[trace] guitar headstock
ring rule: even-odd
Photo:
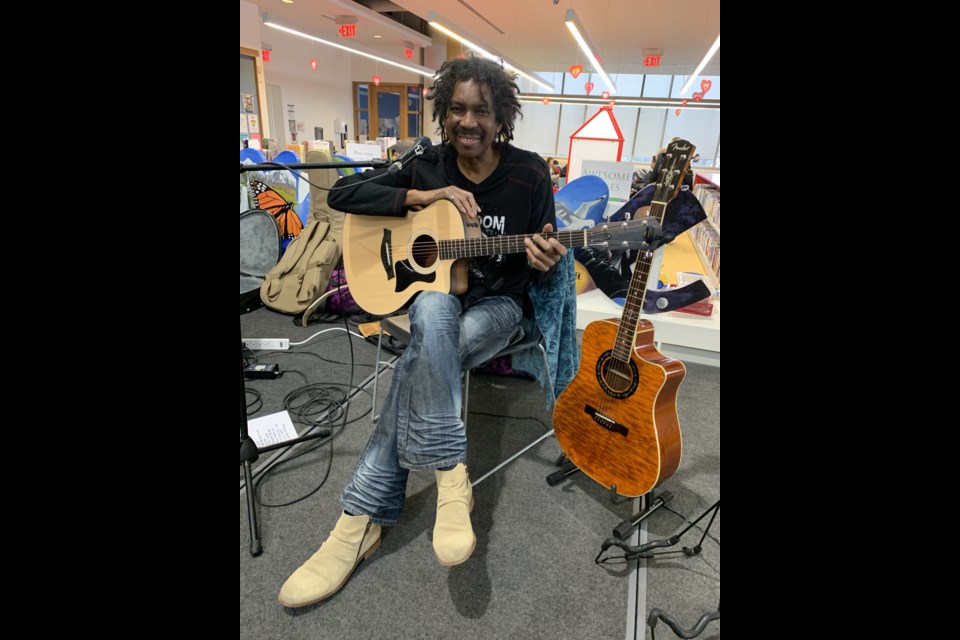
[[[696,148],[693,144],[685,140],[675,140],[668,145],[663,164],[658,179],[654,200],[665,203],[673,199],[679,190]]]
[[[587,247],[603,250],[613,250],[644,249],[649,247],[650,243],[657,235],[659,223],[655,218],[645,218],[615,222],[609,222],[598,225],[587,231]]]

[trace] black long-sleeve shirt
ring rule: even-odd
[[[482,182],[477,185],[464,176],[457,165],[457,153],[450,144],[431,147],[398,172],[392,174],[385,168],[344,177],[338,181],[328,196],[328,204],[338,210],[359,215],[406,216],[403,204],[409,189],[428,191],[452,185],[472,193],[480,209],[478,219],[484,236],[531,234],[541,232],[545,224],[551,223],[556,231],[555,208],[549,168],[538,155],[507,145],[501,145],[500,165]],[[478,285],[484,285],[480,295],[511,295],[522,304],[532,274],[527,265],[525,252],[473,259],[469,273],[468,296]]]

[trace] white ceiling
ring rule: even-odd
[[[633,73],[691,74],[719,34],[720,0],[557,0],[441,0],[373,0],[366,3],[378,11],[407,11],[426,20],[429,11],[435,11],[511,60],[532,71],[564,71],[578,62],[588,67],[587,61],[563,23],[567,8],[575,9],[608,74]],[[290,5],[277,0],[251,0],[273,20],[323,38],[337,40],[334,16],[351,14],[350,10],[324,0],[296,0]],[[356,42],[402,59],[404,37],[396,31],[382,26],[359,15],[357,38],[343,43]],[[663,48],[661,67],[644,68],[643,49]],[[264,27],[260,36],[267,42],[294,37]],[[700,75],[720,75],[720,51]],[[450,52],[459,52],[461,44],[451,40]],[[444,34],[433,33],[434,41],[445,38]],[[500,29],[501,35],[488,21]]]

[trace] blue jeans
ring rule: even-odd
[[[390,389],[375,429],[341,498],[344,510],[356,515],[369,515],[372,522],[384,525],[396,525],[404,504],[408,471],[448,467],[466,461],[466,434],[461,415],[462,395],[461,372],[483,364],[511,343],[519,332],[522,309],[514,299],[506,296],[483,297],[463,312],[459,298],[445,293],[422,291],[409,309],[411,341],[396,364]]]

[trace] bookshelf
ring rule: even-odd
[[[715,296],[719,296],[720,286],[720,174],[697,173],[694,178],[694,194],[699,200],[707,215],[707,219],[699,224],[688,232],[692,236],[694,246],[713,281]]]

